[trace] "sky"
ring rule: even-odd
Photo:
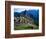
[[[26,10],[33,10],[29,8],[16,8],[15,7],[14,12],[20,12]],[[37,10],[36,8],[35,10]]]

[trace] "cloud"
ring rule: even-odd
[[[20,12],[26,10],[23,8],[16,8],[15,7],[14,12]]]

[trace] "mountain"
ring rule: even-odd
[[[39,10],[30,10],[26,11],[26,16],[32,18],[34,20],[35,24],[37,24],[38,26],[39,22]]]
[[[31,18],[35,21],[33,22],[38,25],[39,23],[39,10],[34,10],[36,9],[32,10],[26,10],[19,12],[14,12],[14,16],[16,17],[25,16],[29,18]]]

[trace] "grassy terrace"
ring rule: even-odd
[[[32,25],[26,24],[21,24],[17,26],[14,26],[14,30],[21,30],[32,29],[38,29],[38,27],[33,28]]]

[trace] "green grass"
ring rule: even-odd
[[[30,26],[27,24],[20,24],[22,25],[14,26],[14,30],[21,30],[32,29],[32,26]],[[38,29],[37,27],[36,29]]]

